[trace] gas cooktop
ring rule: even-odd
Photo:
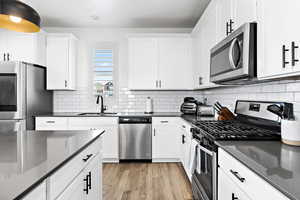
[[[196,127],[201,130],[199,131],[201,132],[215,140],[279,140],[280,138],[280,134],[270,130],[262,128],[256,126],[243,123],[240,122],[236,120],[231,120],[229,121],[203,121],[195,123]],[[194,130],[194,134],[197,134],[197,130],[196,133]]]

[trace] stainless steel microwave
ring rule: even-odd
[[[255,80],[257,76],[257,41],[256,37],[257,33],[257,23],[246,23],[232,33],[226,38],[211,49],[210,60],[210,81],[214,83],[226,85],[231,84],[245,84],[250,81]]]

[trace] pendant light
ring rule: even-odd
[[[33,8],[29,6],[24,3],[17,0],[0,0],[0,28],[3,28],[19,32],[25,32],[29,33],[38,32],[40,31],[40,22],[41,20],[39,15]]]

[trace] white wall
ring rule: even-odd
[[[118,60],[115,73],[115,96],[112,98],[109,97],[105,99],[106,104],[108,104],[110,110],[121,111],[143,111],[144,99],[148,96],[152,96],[156,105],[155,107],[155,111],[178,111],[178,108],[183,97],[192,94],[184,92],[173,92],[173,99],[168,102],[167,100],[163,101],[158,100],[162,98],[167,99],[164,97],[171,93],[165,92],[160,92],[156,93],[150,92],[131,92],[127,90],[128,78],[128,44],[127,39],[129,35],[140,33],[190,33],[192,29],[111,29],[105,28],[101,29],[87,28],[54,28],[44,28],[47,32],[68,33],[72,33],[79,38],[79,45],[77,73],[77,91],[56,91],[54,97],[54,112],[73,112],[90,111],[94,112],[98,109],[95,103],[95,98],[92,91],[92,80],[93,76],[92,71],[92,50],[95,45],[104,44],[111,44],[115,46],[118,52],[117,59]]]

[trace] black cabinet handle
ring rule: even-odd
[[[4,61],[6,61],[6,53],[4,53]]]
[[[239,198],[237,196],[236,198],[234,193],[232,193],[232,200],[238,200]]]
[[[85,188],[83,190],[87,195],[89,192],[89,188],[88,177],[89,179],[88,175],[85,176],[87,177],[82,180],[85,182]]]
[[[227,37],[230,33],[229,30],[229,26],[230,26],[228,22],[226,22],[226,35]]]
[[[243,183],[245,180],[245,178],[241,177],[238,172],[231,170],[230,171],[239,181]]]
[[[94,155],[92,154],[90,154],[85,157],[87,158],[81,159],[85,162],[86,162]]]
[[[295,56],[295,50],[299,48],[299,46],[296,46],[295,42],[292,42],[291,47],[291,51],[292,57],[291,62],[292,66],[295,66],[296,62],[299,62],[299,59],[296,59]]]
[[[7,57],[8,62],[10,59],[10,54],[8,52]]]
[[[232,24],[233,26],[234,22],[232,19],[230,19],[229,24],[229,33],[232,33],[234,30]]]
[[[93,189],[92,188],[92,180],[91,175],[92,175],[90,171],[88,175],[87,174],[88,178],[88,184],[87,185],[89,190]]]
[[[65,80],[65,88],[67,88],[67,80]]]
[[[182,144],[185,144],[185,135],[182,135]]]
[[[287,62],[286,59],[286,52],[290,51],[289,50],[289,48],[288,50],[284,44],[282,47],[282,67],[285,68],[287,64],[289,64],[288,60]]]

